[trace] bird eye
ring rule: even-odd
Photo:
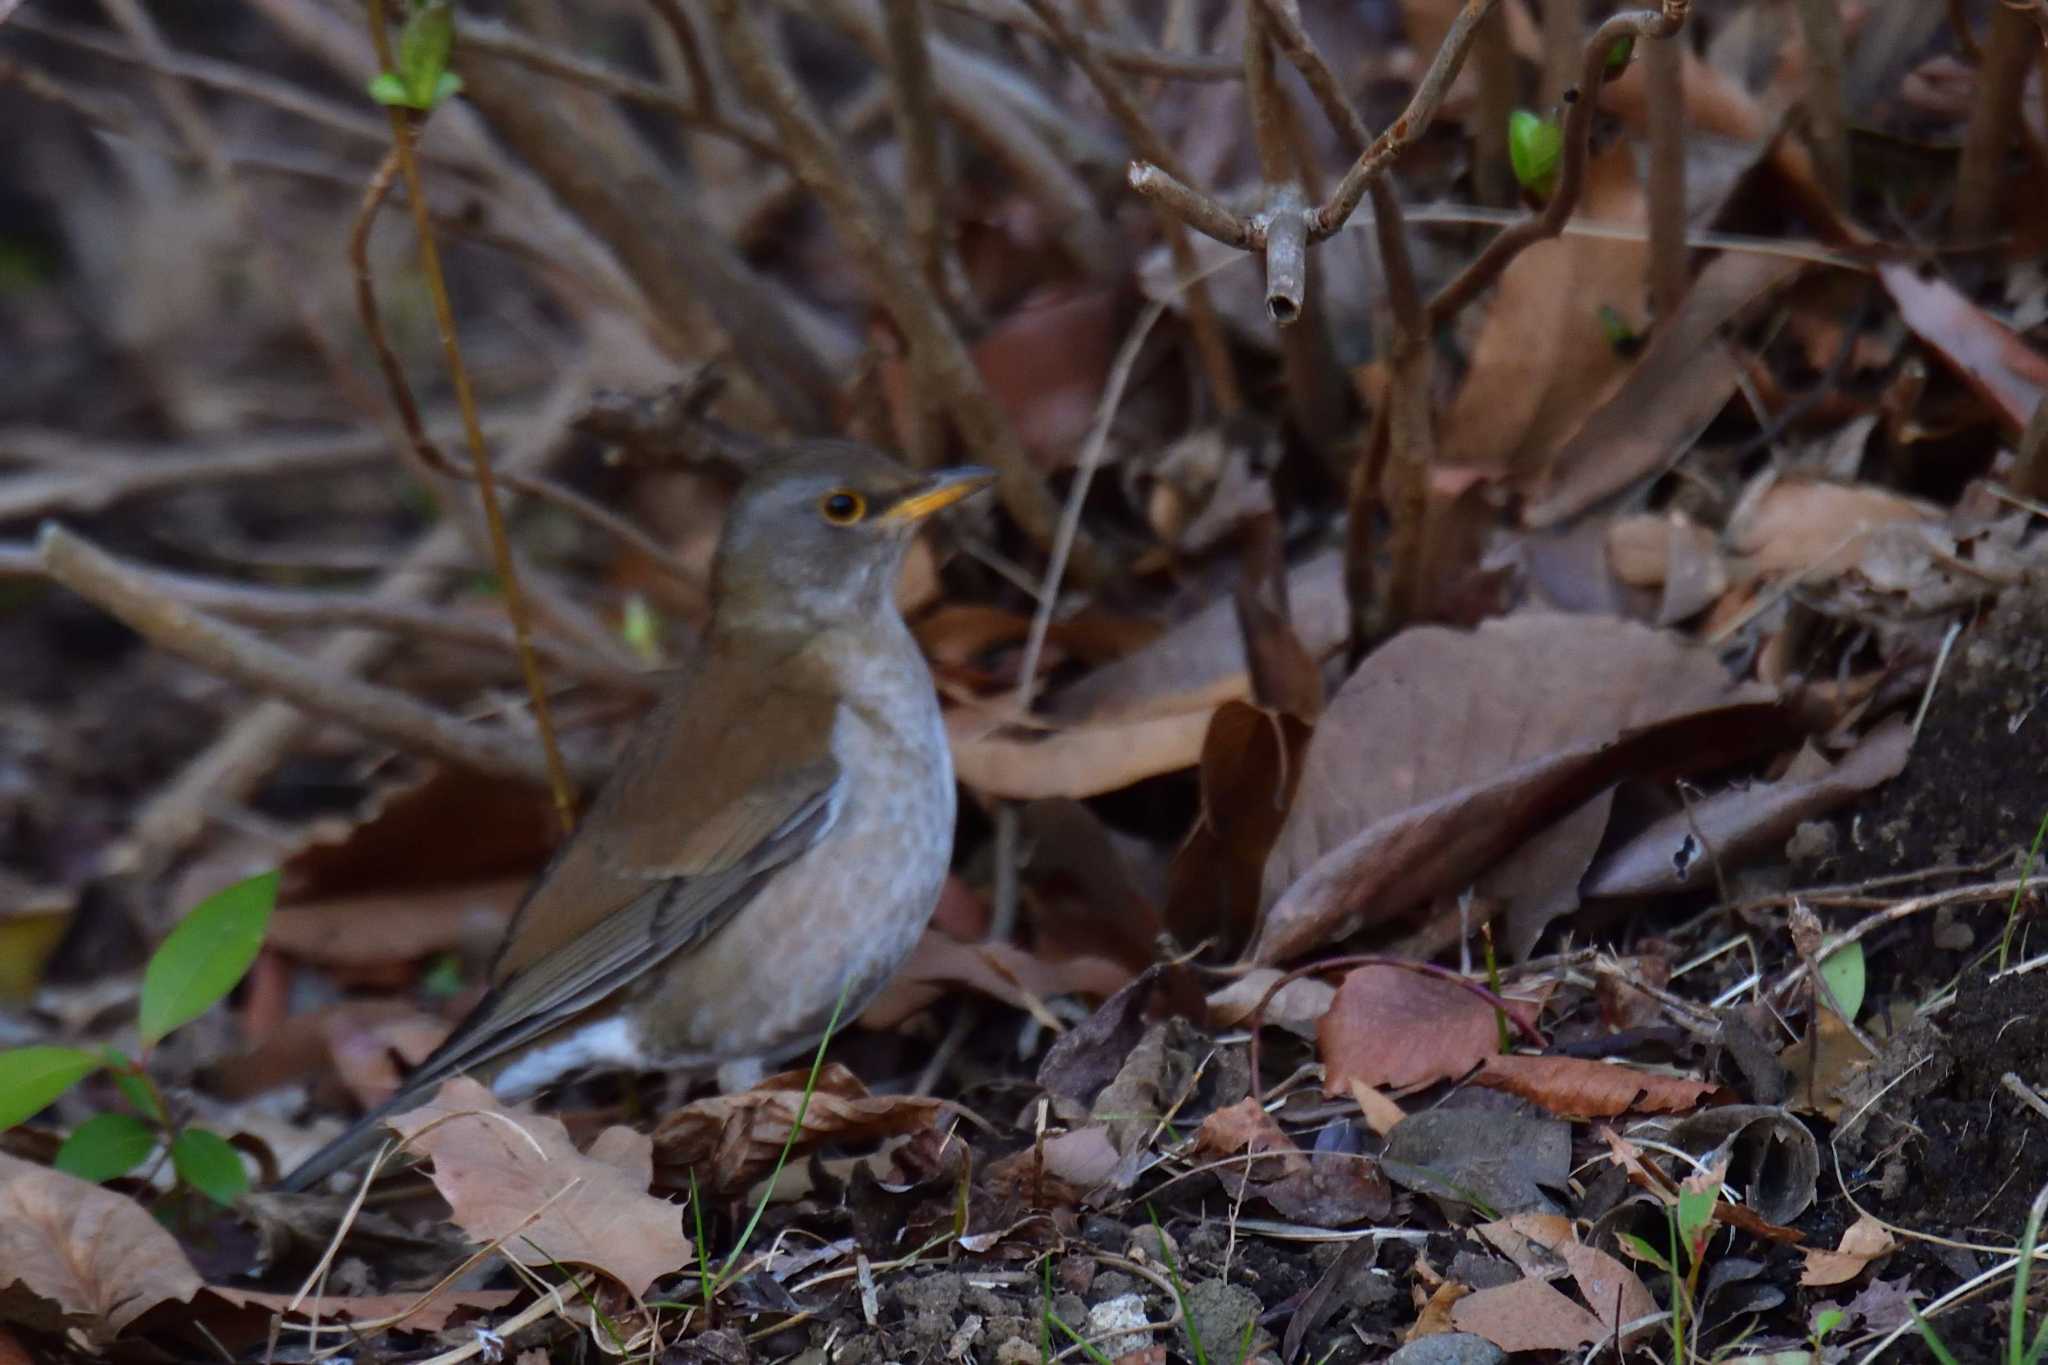
[[[826,495],[820,503],[821,514],[828,523],[838,526],[847,526],[859,521],[866,513],[866,502],[858,493],[841,489]]]

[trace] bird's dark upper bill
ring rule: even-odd
[[[884,515],[887,520],[898,522],[918,521],[973,494],[994,483],[998,477],[994,471],[979,467],[968,466],[938,471],[890,507]]]

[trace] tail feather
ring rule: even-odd
[[[375,1150],[388,1136],[382,1122],[392,1114],[415,1106],[425,1098],[424,1088],[406,1084],[388,1099],[367,1112],[340,1135],[325,1145],[283,1177],[274,1188],[284,1192],[304,1192],[317,1186],[330,1175],[347,1167]]]

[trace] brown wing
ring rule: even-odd
[[[483,1063],[549,1030],[712,934],[748,903],[771,873],[813,845],[832,824],[842,775],[830,751],[837,701],[822,690],[806,689],[796,667],[765,670],[795,675],[764,685],[761,660],[746,664],[713,652],[698,672],[673,691],[637,730],[611,781],[520,908],[492,967],[493,988],[450,1038],[408,1078],[408,1089]]]

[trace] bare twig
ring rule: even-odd
[[[764,41],[749,8],[737,0],[712,0],[710,7],[735,76],[751,101],[775,123],[791,164],[800,180],[818,199],[909,341],[916,365],[977,456],[998,471],[1004,504],[1027,534],[1048,545],[1055,535],[1056,513],[1051,498],[1012,424],[988,391],[963,342],[913,262],[901,238],[806,95]],[[1094,554],[1076,552],[1094,574]]]
[[[1009,100],[992,93],[967,56],[955,46],[933,37],[928,45],[933,72],[934,94],[942,111],[1007,170],[1047,216],[1049,232],[1072,264],[1088,276],[1100,276],[1113,269],[1119,257],[1115,241],[1102,222],[1092,191],[1076,169]],[[878,64],[888,64],[888,45],[883,22],[874,0],[822,0],[821,8],[846,30]]]
[[[926,31],[924,0],[884,0],[885,28],[890,54],[888,71],[895,102],[897,133],[905,153],[905,213],[914,255],[930,287],[943,299],[947,292],[943,169],[938,138],[938,122]]]
[[[1606,70],[1608,52],[1623,38],[1658,40],[1668,38],[1680,29],[1689,13],[1691,0],[1661,0],[1661,10],[1623,11],[1602,23],[1584,49],[1580,85],[1568,100],[1558,185],[1541,212],[1499,232],[1473,261],[1429,302],[1430,324],[1439,325],[1453,317],[1490,284],[1523,249],[1537,241],[1557,236],[1575,209],[1583,189],[1591,128],[1596,104],[1594,96]]]
[[[1293,323],[1301,315],[1307,284],[1307,204],[1298,185],[1288,184],[1278,187],[1269,199],[1267,226],[1266,263],[1267,278],[1266,303],[1269,316],[1282,327]]]
[[[567,53],[496,21],[466,16],[461,21],[461,42],[470,48],[608,95],[663,111],[708,133],[729,139],[759,157],[779,161],[779,149],[763,131],[727,117],[701,86],[685,98],[661,84]]]
[[[1542,0],[1542,33],[1544,48],[1543,77],[1538,97],[1545,108],[1558,104],[1570,87],[1584,38],[1585,0]]]
[[[484,730],[427,707],[407,695],[332,673],[262,638],[214,620],[153,590],[150,578],[61,527],[47,523],[38,540],[38,553],[50,576],[104,608],[156,644],[232,680],[287,699],[297,705],[407,749],[459,763],[485,773],[545,785],[549,770],[529,738],[508,732]],[[595,765],[585,765],[584,778],[596,779]]]
[[[135,565],[122,566],[139,586],[164,599],[251,625],[332,630],[358,627],[447,642],[497,653],[512,653],[515,643],[508,626],[494,620],[414,602],[391,600],[355,593],[281,589],[247,585]],[[652,678],[566,640],[542,636],[535,640],[536,650],[553,666],[584,681],[645,695],[653,690]],[[0,543],[0,577],[45,577],[45,569],[38,551],[31,546]]]
[[[1243,73],[1241,62],[1226,56],[1207,56],[1127,43],[1098,34],[1085,34],[1082,41],[1109,66],[1130,74],[1196,81],[1227,81],[1239,79]],[[1027,9],[1023,0],[1011,0],[998,6],[975,0],[937,0],[941,6],[1045,39],[1051,39],[1043,24]]]
[[[1653,313],[1659,323],[1675,315],[1687,286],[1685,124],[1681,36],[1648,42],[1642,55],[1646,68],[1648,104],[1649,166],[1646,189],[1650,235],[1649,278]]]
[[[395,150],[411,201],[420,257],[482,505],[494,560],[509,615],[558,814],[565,831],[574,830],[575,794],[559,748],[532,638],[532,621],[527,596],[512,555],[493,468],[463,356],[413,144],[416,130],[411,112],[394,105],[387,108]],[[393,69],[382,0],[367,0],[371,39],[384,70]]]
[[[1205,281],[1199,279],[1199,262],[1179,218],[1163,207],[1157,210],[1163,236],[1171,254],[1177,279],[1186,283],[1185,297],[1189,324],[1217,408],[1228,415],[1244,405],[1235,365]],[[1174,172],[1176,160],[1119,77],[1095,57],[1053,0],[1026,0],[1043,24],[1086,76],[1140,158]]]
[[[228,442],[136,447],[38,430],[0,430],[0,462],[13,460],[47,467],[0,480],[0,521],[63,511],[93,512],[132,498],[212,484],[257,479],[317,477],[387,459],[394,443],[383,432],[365,431],[325,436],[249,437]],[[507,419],[492,418],[493,429]]]
[[[1798,0],[1797,6],[1806,54],[1806,78],[1802,106],[1805,117],[1807,138],[1812,152],[1816,179],[1839,209],[1847,210],[1850,172],[1845,81],[1845,43],[1838,0]]]
[[[2048,397],[2044,397],[2036,406],[2023,433],[2017,449],[2011,484],[2012,491],[2021,497],[2048,502]]]
[[[2008,179],[2004,172],[2005,159],[2020,121],[2020,102],[2027,75],[2041,47],[2041,37],[2034,29],[2027,12],[2001,0],[1991,6],[1991,20],[1977,81],[1976,96],[1964,137],[1952,212],[1952,236],[1964,241],[1978,240],[1992,228]]]
[[[1509,148],[1509,125],[1517,97],[1519,71],[1504,9],[1497,9],[1478,26],[1472,56],[1478,88],[1477,108],[1471,128],[1473,151],[1472,181],[1476,198],[1483,204],[1505,207],[1517,204],[1520,195]]]

